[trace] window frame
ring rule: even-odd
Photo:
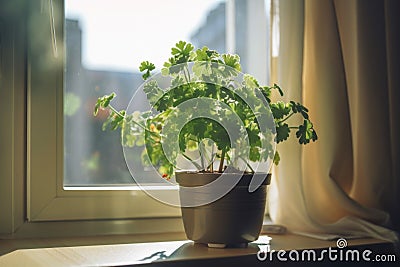
[[[25,204],[24,200],[25,190],[25,133],[25,80],[23,74],[25,71],[25,61],[24,44],[26,39],[25,34],[25,19],[20,19],[25,13],[25,9],[7,6],[6,1],[0,0],[0,112],[0,124],[4,127],[0,127],[0,144],[2,156],[0,159],[0,234],[9,233],[13,232],[24,223],[25,213]]]

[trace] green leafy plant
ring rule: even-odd
[[[287,140],[291,132],[295,132],[300,144],[306,144],[318,138],[308,114],[308,109],[301,104],[293,101],[286,102],[282,101],[273,102],[271,97],[273,90],[283,97],[283,90],[276,84],[269,86],[261,86],[255,78],[248,74],[243,74],[243,80],[239,82],[235,80],[241,70],[240,59],[238,55],[222,54],[204,47],[196,50],[192,44],[180,40],[171,50],[171,57],[165,62],[161,72],[164,76],[172,77],[168,90],[163,90],[157,82],[151,79],[151,72],[155,70],[155,65],[147,61],[142,62],[139,69],[143,74],[143,79],[148,81],[144,84],[143,90],[154,110],[150,111],[127,114],[125,110],[117,110],[110,104],[116,93],[98,98],[94,111],[95,116],[100,109],[109,109],[109,115],[103,126],[103,130],[108,128],[112,130],[121,129],[121,136],[122,144],[128,147],[143,146],[144,150],[142,159],[144,164],[156,166],[165,178],[170,178],[174,173],[177,159],[179,155],[188,160],[200,171],[207,172],[223,172],[226,163],[240,160],[245,163],[245,171],[253,172],[253,168],[250,163],[270,159],[277,165],[280,159],[278,152],[274,150],[272,137],[278,143]],[[166,131],[166,125],[173,129],[178,127],[180,105],[192,99],[206,99],[216,99],[210,112],[221,121],[203,117],[194,117],[184,125],[178,134]],[[241,125],[236,122],[231,122],[238,129],[237,136],[246,135],[249,154],[244,156],[238,147],[232,147],[232,138],[223,126],[224,122],[229,121],[232,111],[241,119]],[[272,115],[262,108],[268,106],[264,101],[268,103],[272,114],[275,127],[271,129],[259,123],[258,119]],[[302,120],[301,125],[289,124],[293,115],[301,116]],[[198,151],[199,160],[193,160],[190,151]],[[164,140],[177,142],[178,146],[174,147]],[[241,96],[245,96],[253,105],[249,105]],[[216,169],[214,163],[218,165]]]

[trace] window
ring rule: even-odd
[[[112,102],[120,109],[126,108],[135,91],[143,81],[138,68],[141,61],[148,60],[156,64],[158,68],[162,67],[163,61],[169,57],[171,47],[180,39],[189,40],[197,37],[198,42],[206,42],[210,45],[219,49],[224,49],[225,4],[222,0],[192,1],[189,6],[183,1],[174,2],[157,0],[143,2],[122,0],[112,1],[97,1],[95,5],[90,1],[65,0],[66,70],[65,74],[64,147],[64,185],[71,187],[86,185],[94,186],[135,184],[125,162],[118,131],[102,131],[100,127],[108,114],[104,111],[95,118],[92,114],[94,103],[99,96],[116,92],[118,97]],[[140,152],[142,148],[138,148],[137,156],[128,160],[135,162],[136,171],[148,178],[149,183],[158,181],[158,177],[151,177],[150,173],[145,171],[141,163]],[[215,35],[215,40],[203,40],[206,31]],[[201,24],[205,24],[206,30],[200,31]],[[207,20],[207,13],[211,13]]]
[[[240,54],[244,71],[258,72],[259,76],[264,78],[267,63],[266,40],[260,40],[267,35],[260,35],[259,31],[264,28],[258,21],[248,19],[248,14],[257,15],[262,18],[266,11],[257,7],[264,1],[231,1],[227,3],[223,0],[191,1],[190,6],[184,1],[174,1],[153,0],[145,2],[121,0],[113,1],[97,1],[95,6],[91,0],[65,0],[65,32],[66,40],[65,45],[66,55],[64,107],[64,183],[67,187],[81,186],[128,185],[134,183],[125,163],[121,145],[119,141],[119,131],[102,131],[100,127],[108,114],[104,111],[96,118],[92,116],[93,105],[99,96],[116,92],[117,98],[112,102],[120,109],[126,108],[135,91],[143,81],[138,68],[141,61],[148,60],[156,65],[160,69],[166,59],[170,58],[170,49],[179,40],[191,41],[197,47],[207,46],[221,52],[227,51],[226,32],[226,14],[228,10],[233,14],[230,19],[235,28],[231,30],[233,37],[232,46],[228,49]],[[149,182],[156,182],[158,178],[143,170],[139,149],[136,157],[128,160],[134,161],[135,171],[146,176]],[[249,59],[259,57],[259,51],[263,51],[264,61],[257,60],[258,66],[250,64]],[[250,44],[248,40],[258,40]]]
[[[101,123],[91,116],[94,99],[110,90],[115,90],[117,85],[119,90],[127,90],[126,85],[130,87],[127,92],[119,91],[120,99],[127,99],[138,84],[135,69],[138,63],[117,66],[93,65],[85,61],[86,45],[80,37],[85,35],[86,27],[83,22],[79,22],[71,10],[64,14],[65,7],[72,7],[73,0],[26,1],[27,17],[26,113],[26,163],[27,181],[26,216],[30,222],[119,219],[126,220],[152,218],[171,218],[180,216],[180,209],[165,205],[149,197],[132,183],[125,167],[117,135],[101,132]],[[192,42],[198,47],[205,45],[220,51],[235,52],[240,54],[244,71],[252,73],[263,83],[267,82],[268,74],[268,44],[267,40],[268,24],[265,7],[269,7],[268,1],[229,0],[225,1],[220,0],[206,1],[199,0],[192,3],[209,3],[205,11],[209,14],[201,19],[189,36],[174,36],[176,40],[185,39]],[[145,5],[153,7],[149,1],[120,1],[114,2],[96,1],[96,5],[107,3],[129,12],[124,3],[133,3],[141,7]],[[111,50],[103,50],[101,56],[114,58]],[[97,24],[101,35],[106,33],[106,25]],[[108,151],[99,144],[108,141],[107,148],[116,147],[114,151]],[[78,7],[93,4],[93,1],[79,1]],[[128,33],[122,29],[122,35],[118,38],[122,43]],[[163,190],[165,194],[177,195],[176,190]],[[187,1],[181,0],[180,13],[187,5]],[[161,38],[159,43],[164,45],[169,49],[173,44],[164,42]],[[174,226],[164,225],[175,231],[182,225]],[[105,163],[101,161],[102,157],[113,160]],[[193,18],[188,10],[186,19]],[[127,104],[120,101],[119,105],[123,108]],[[162,28],[163,24],[161,20],[161,31],[170,31]],[[139,61],[149,59],[144,55]],[[160,8],[157,12],[168,12]],[[144,36],[136,36],[139,40]],[[154,32],[153,28],[147,32]]]

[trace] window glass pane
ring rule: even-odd
[[[102,131],[102,123],[108,114],[102,111],[97,117],[93,117],[93,107],[98,97],[113,92],[117,92],[117,98],[113,105],[120,109],[125,109],[131,97],[142,82],[138,68],[141,61],[148,60],[153,62],[159,70],[163,63],[170,55],[170,49],[178,40],[190,41],[197,47],[207,46],[221,53],[226,52],[226,9],[227,3],[223,0],[149,0],[145,1],[127,0],[65,0],[65,18],[66,56],[64,102],[64,186],[89,185],[113,185],[130,184],[134,182],[126,166],[120,142],[119,132]],[[243,70],[247,71],[248,64],[249,44],[247,40],[249,15],[248,0],[234,0],[235,52],[241,56]],[[141,160],[138,156],[134,161],[141,167]],[[265,0],[252,0],[260,2]]]

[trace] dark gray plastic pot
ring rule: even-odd
[[[208,244],[209,247],[224,247],[229,246],[240,247],[247,246],[248,243],[254,241],[258,238],[261,231],[263,221],[266,202],[266,187],[270,182],[271,174],[265,174],[265,179],[263,183],[257,190],[252,193],[248,192],[248,186],[253,175],[244,173],[238,184],[227,194],[221,198],[209,204],[193,207],[181,207],[183,221],[186,234],[189,239],[199,243]],[[218,173],[202,173],[176,172],[176,179],[179,185],[185,187],[197,187],[212,182],[222,174]],[[204,198],[205,192],[191,192],[189,198]],[[183,193],[180,189],[180,197],[182,203]],[[186,193],[185,198],[189,197]]]

